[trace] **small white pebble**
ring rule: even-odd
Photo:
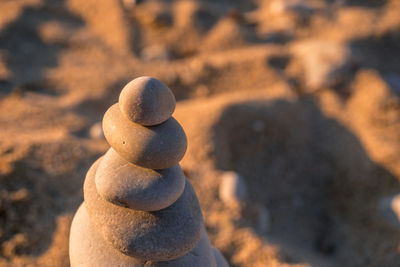
[[[398,227],[400,230],[400,194],[396,194],[396,195],[389,197],[385,197],[380,200],[379,207],[379,211],[386,221],[394,226]]]
[[[240,176],[240,175],[233,171],[229,171],[224,173],[221,177],[221,181],[219,189],[219,194],[220,198],[224,203],[229,204],[238,204],[245,203],[247,196],[247,190],[246,185],[244,181]]]
[[[102,123],[100,122],[96,122],[98,123],[93,124],[91,128],[89,133],[91,138],[95,139],[99,139],[104,138],[104,132],[103,134]]]

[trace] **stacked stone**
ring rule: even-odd
[[[97,160],[88,171],[84,186],[84,202],[77,211],[71,226],[70,243],[70,256],[71,266],[210,266],[227,266],[225,259],[216,249],[211,246],[204,228],[202,215],[195,192],[183,173],[178,163],[186,152],[187,144],[186,135],[177,121],[171,116],[175,108],[175,98],[170,89],[156,79],[148,77],[141,77],[132,81],[125,86],[120,95],[119,102],[108,109],[103,118],[103,126],[104,134],[111,147],[104,156]]]

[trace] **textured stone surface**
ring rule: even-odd
[[[76,213],[71,226],[69,249],[70,263],[71,267],[108,267],[112,266],[127,267],[140,267],[144,266],[144,262],[124,254],[115,249],[105,242],[99,234],[95,230],[91,223],[84,203],[82,204]]]
[[[79,266],[85,266],[108,267],[112,266],[129,267],[145,266],[152,267],[164,267],[168,266],[175,267],[183,266],[199,267],[203,267],[228,266],[226,265],[216,265],[215,254],[214,248],[211,248],[206,232],[203,227],[200,240],[196,247],[188,253],[180,258],[166,262],[148,262],[141,261],[133,257],[128,256],[115,249],[106,242],[92,226],[84,203],[78,210],[72,222],[70,240],[70,258],[72,267]]]
[[[174,96],[170,89],[157,79],[149,77],[140,77],[133,80],[126,85],[121,92],[119,99],[119,105],[123,114],[127,116],[130,120],[139,124],[148,126],[160,124],[170,118],[175,108],[176,101]]]
[[[85,204],[93,225],[102,236],[111,245],[125,254],[144,260],[165,261],[181,257],[196,246],[200,238],[203,221],[199,204],[194,191],[188,180],[186,180],[184,191],[175,203],[163,210],[152,212],[147,212],[134,210],[115,205],[103,199],[97,192],[95,182],[95,174],[100,161],[98,159],[88,171],[84,186],[84,192]]]
[[[169,168],[161,170],[155,170],[143,168],[128,162],[120,156],[111,147],[101,160],[98,167],[95,180],[98,193],[105,199],[115,204],[138,210],[149,211],[159,210],[167,207],[174,203],[180,196],[184,190],[185,182],[185,177],[179,165]]]
[[[141,77],[128,84],[121,93],[119,102],[108,109],[103,118],[103,127],[104,135],[111,147],[104,156],[97,160],[88,171],[84,186],[84,202],[78,210],[72,223],[70,241],[71,266],[176,266],[209,267],[226,266],[221,254],[216,253],[210,243],[204,228],[202,215],[196,195],[191,185],[184,175],[178,163],[186,152],[187,138],[181,126],[171,115],[175,107],[175,99],[171,91],[158,80],[147,77]]]
[[[127,117],[122,114],[117,103],[108,109],[103,118],[103,126],[104,134],[109,144],[126,160],[142,167],[153,169],[162,169],[174,166],[180,161],[186,152],[187,144],[186,136],[182,128],[176,120],[172,117],[163,123],[155,126],[146,127],[130,121]]]
[[[212,249],[216,263],[216,266],[219,267],[229,267],[228,263],[227,262],[221,253],[214,247]]]
[[[208,239],[207,234],[203,227],[200,240],[196,247],[188,253],[182,257],[175,260],[170,261],[166,262],[159,262],[149,263],[145,266],[158,267],[214,267],[221,266],[216,264],[216,260],[213,251],[213,249]],[[225,265],[220,265],[223,266]]]

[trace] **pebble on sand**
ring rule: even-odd
[[[104,135],[101,122],[96,122],[98,123],[93,124],[90,129],[89,132],[90,137],[94,139],[99,139],[104,138]]]
[[[400,230],[400,193],[395,195],[382,198],[379,203],[379,211],[381,215],[386,221]]]
[[[339,42],[333,42],[325,40],[313,39],[306,40],[293,44],[290,50],[294,57],[300,65],[292,69],[293,72],[304,72],[303,75],[305,84],[310,91],[326,87],[334,86],[341,83],[354,62],[350,49],[347,45]]]
[[[224,173],[221,177],[221,182],[219,188],[219,195],[222,201],[228,205],[233,204],[244,204],[247,199],[247,190],[246,185],[244,181],[237,172],[230,171]]]

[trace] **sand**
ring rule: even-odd
[[[82,191],[84,177],[91,164],[110,147],[100,134],[93,134],[107,108],[118,101],[119,92],[128,81],[140,76],[152,76],[164,82],[175,94],[177,105],[173,116],[181,123],[188,137],[188,150],[182,161],[182,168],[198,194],[210,240],[233,266],[399,266],[400,229],[387,221],[379,211],[380,200],[400,192],[400,68],[400,6],[397,0],[367,1],[345,0],[341,1],[319,0],[297,1],[238,0],[204,1],[196,0],[166,1],[134,1],[96,0],[3,0],[0,6],[0,266],[69,266],[68,237],[72,216],[83,200]],[[221,178],[227,170],[237,172],[246,184],[248,200],[239,207],[225,205],[218,195]]]

